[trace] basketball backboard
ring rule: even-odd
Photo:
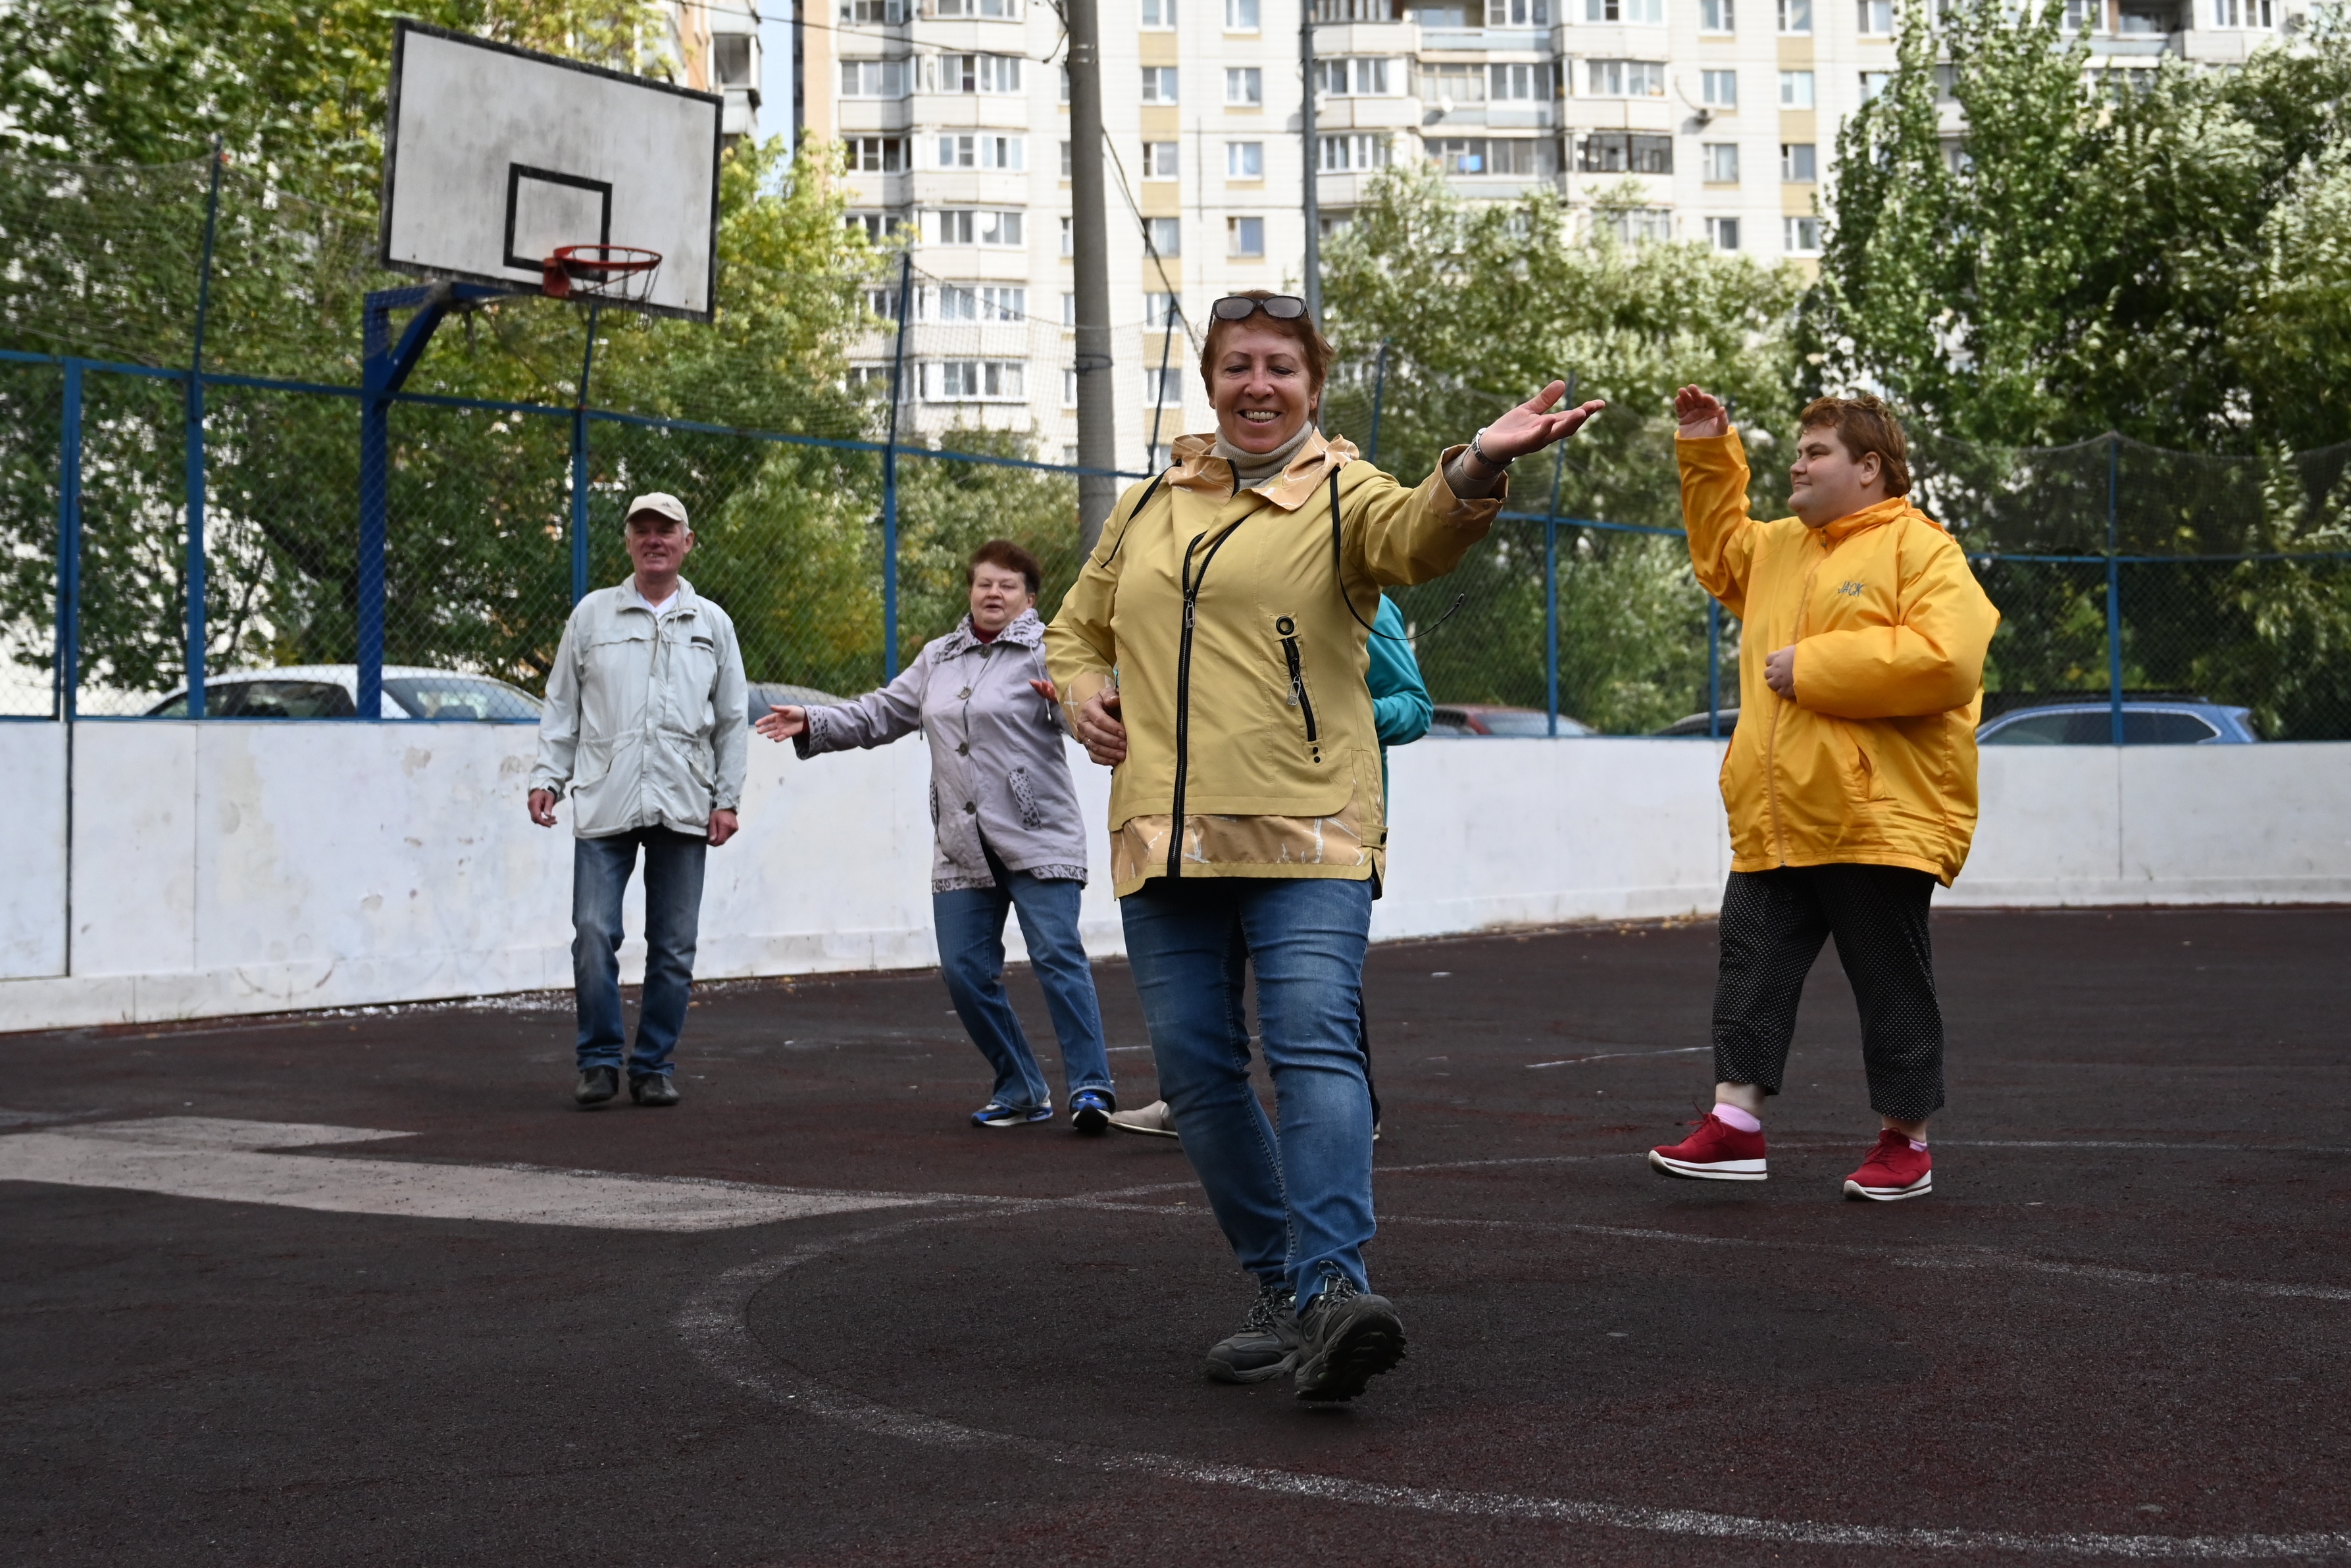
[[[393,270],[478,282],[538,286],[548,258],[563,246],[632,246],[660,252],[663,259],[642,299],[620,301],[632,308],[707,320],[714,303],[722,98],[401,19],[395,28],[383,176],[381,261]]]

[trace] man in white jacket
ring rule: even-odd
[[[534,823],[554,827],[554,807],[568,787],[574,800],[573,953],[578,1016],[578,1103],[598,1105],[617,1095],[625,1040],[616,952],[622,939],[622,898],[641,849],[644,852],[647,959],[637,1037],[627,1061],[631,1097],[640,1106],[676,1104],[671,1058],[688,1009],[706,852],[733,837],[746,768],[748,694],[736,632],[727,614],[678,575],[695,540],[682,503],[657,492],[632,500],[624,527],[633,573],[629,581],[586,595],[570,614],[548,685],[528,805]]]

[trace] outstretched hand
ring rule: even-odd
[[[1604,401],[1594,399],[1559,413],[1548,412],[1566,393],[1566,382],[1555,380],[1527,402],[1507,413],[1485,428],[1479,444],[1487,457],[1498,465],[1531,454],[1573,434],[1606,407]]]
[[[1675,410],[1678,424],[1677,438],[1693,440],[1718,437],[1729,433],[1730,425],[1727,406],[1718,398],[1695,385],[1686,385],[1678,390],[1675,401]]]
[[[804,733],[808,728],[806,709],[800,706],[771,705],[770,713],[757,720],[753,727],[770,741],[780,742]]]

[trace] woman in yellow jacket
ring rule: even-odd
[[[1298,298],[1259,290],[1217,300],[1201,361],[1218,434],[1179,438],[1171,469],[1124,495],[1046,636],[1050,665],[1075,731],[1096,762],[1112,765],[1112,875],[1164,1093],[1216,1217],[1259,1291],[1242,1330],[1208,1353],[1212,1377],[1252,1383],[1291,1372],[1301,1399],[1347,1400],[1403,1355],[1403,1330],[1392,1303],[1369,1292],[1361,1249],[1372,1235],[1372,1115],[1357,1030],[1361,973],[1386,836],[1379,746],[1364,672],[1380,590],[1447,574],[1487,532],[1507,490],[1507,464],[1575,431],[1601,404],[1549,413],[1565,388],[1557,382],[1441,457],[1437,472],[1410,490],[1314,427],[1330,351]],[[1251,1092],[1244,985],[1254,968],[1262,1044],[1279,1103],[1278,1133]]]
[[[1894,1201],[1931,1191],[1927,1119],[1944,1104],[1942,1026],[1931,964],[1928,908],[1934,885],[1949,883],[1963,865],[1978,814],[1976,731],[1984,655],[1999,619],[1955,540],[1906,498],[1910,487],[1904,433],[1877,398],[1817,399],[1801,415],[1788,519],[1759,524],[1747,515],[1748,464],[1721,402],[1693,386],[1677,395],[1678,464],[1688,545],[1698,581],[1743,623],[1740,719],[1721,770],[1734,857],[1721,910],[1719,973],[1713,1020],[1717,1104],[1687,1141],[1651,1151],[1651,1166],[1664,1176],[1758,1182],[1767,1176],[1761,1112],[1780,1089],[1804,977],[1831,934],[1859,1004],[1871,1100],[1883,1123],[1877,1145],[1844,1184],[1847,1197]]]

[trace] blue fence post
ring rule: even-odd
[[[904,383],[904,354],[910,311],[912,253],[903,253],[898,300],[898,324],[893,366],[888,434],[883,451],[883,554],[884,684],[894,679],[898,672],[896,434]]]
[[[1545,523],[1544,578],[1547,694],[1546,702],[1547,735],[1555,737],[1558,732],[1559,705],[1559,672],[1557,538],[1560,496],[1562,483],[1565,449],[1563,442],[1555,448],[1554,473]]]
[[[83,361],[69,358],[64,361],[57,491],[57,643],[54,675],[56,685],[55,711],[59,720],[70,724],[78,716],[81,531],[81,433],[83,408]]]
[[[2110,709],[2110,744],[2120,747],[2125,742],[2125,727],[2123,705],[2122,631],[2120,617],[2118,541],[2118,474],[2119,434],[2110,433],[2106,529],[2106,612]]]
[[[363,392],[360,410],[360,513],[355,592],[356,643],[356,718],[371,718],[381,715],[385,606],[385,553],[388,538],[390,309],[371,298],[363,317]]]
[[[185,604],[184,653],[187,716],[198,720],[205,716],[207,566],[205,549],[205,474],[204,356],[224,158],[221,139],[215,136],[212,148],[209,187],[189,379],[186,391],[184,439],[185,552],[183,575]]]
[[[1366,455],[1367,462],[1374,467],[1377,467],[1380,447],[1380,431],[1384,402],[1384,381],[1389,344],[1384,340],[1379,348],[1375,363],[1374,384]]]
[[[1709,595],[1708,601],[1708,734],[1710,738],[1719,738],[1721,604]]]
[[[588,399],[601,307],[591,303],[589,313],[587,337],[574,413],[572,435],[571,555],[571,602],[576,606],[588,593],[590,565],[590,476]]]

